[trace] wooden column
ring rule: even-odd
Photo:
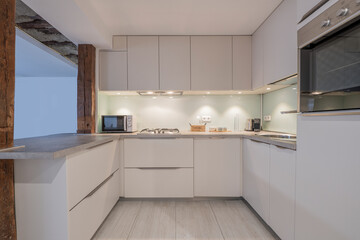
[[[0,3],[0,148],[9,147],[13,145],[14,115],[15,72],[15,0],[1,0]],[[14,160],[0,160],[0,240],[6,240],[11,239],[16,240],[15,206],[14,185]]]
[[[96,50],[94,46],[87,44],[80,44],[78,47],[78,89],[77,104],[78,128],[77,133],[95,133],[95,66]]]

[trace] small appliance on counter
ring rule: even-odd
[[[261,130],[261,119],[259,118],[255,118],[253,119],[247,119],[246,124],[245,131],[251,131],[260,132]]]
[[[261,130],[261,120],[260,118],[257,118],[253,119],[253,131],[256,132],[260,132]]]
[[[246,122],[245,131],[253,131],[253,119],[247,119]]]
[[[137,130],[135,117],[132,115],[103,115],[102,118],[102,132],[107,133],[127,133],[136,132]]]
[[[206,124],[200,125],[193,125],[190,123],[189,122],[190,127],[190,131],[193,132],[205,132],[206,130]]]

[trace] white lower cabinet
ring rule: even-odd
[[[137,139],[124,139],[125,183],[125,197],[130,198],[147,198],[145,197],[158,198],[182,197],[184,198],[193,197],[193,138],[168,138],[164,139],[158,138]]]
[[[269,223],[269,180],[270,158],[270,146],[267,144],[253,141],[245,138],[243,148],[243,196],[247,201],[255,210],[262,218],[266,223]]]
[[[193,198],[193,168],[126,168],[125,171],[125,197],[130,198],[175,198],[179,197],[184,198]]]
[[[241,140],[238,138],[199,138],[194,140],[194,193],[195,197],[240,197],[242,194],[241,171]]]
[[[269,217],[269,223],[268,223],[281,239],[288,240],[294,240],[295,216],[295,177],[296,155],[296,151],[293,150],[280,148],[272,145],[270,148],[270,195],[269,204],[270,208]]]
[[[77,206],[69,212],[69,239],[74,240],[87,240],[91,239],[108,214],[119,199],[119,193],[118,189],[120,179],[119,178],[119,172],[118,170],[110,176],[107,180],[97,191],[90,195],[86,198]]]
[[[15,182],[17,233],[18,240],[89,240],[99,227],[118,200],[120,192],[119,149],[118,141],[114,140],[88,149],[84,151],[58,159],[21,159],[15,160]]]

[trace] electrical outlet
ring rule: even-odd
[[[264,116],[264,121],[268,122],[271,121],[271,115],[268,115]]]
[[[201,119],[202,122],[205,123],[211,123],[212,118],[210,117],[212,116],[202,116]]]

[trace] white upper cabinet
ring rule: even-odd
[[[159,36],[129,36],[128,39],[128,90],[159,90]]]
[[[159,36],[160,66],[160,90],[190,90],[190,36]]]
[[[252,85],[251,82],[251,50],[252,52],[251,43],[251,36],[233,36],[233,90],[251,90]]]
[[[191,90],[232,90],[232,36],[191,36]]]
[[[100,90],[109,91],[116,91],[127,90],[127,52],[109,52],[105,51],[100,53]]]
[[[264,24],[265,33],[264,44],[264,84],[266,85],[281,79],[297,73],[297,32],[296,9],[296,0],[285,0],[267,20]]]
[[[264,84],[264,79],[263,75],[264,67],[263,68],[264,62],[264,48],[263,44],[264,38],[264,31],[263,26],[259,26],[261,27],[256,31],[252,37],[252,89],[256,89],[262,87]]]
[[[320,2],[322,0],[297,0],[297,22],[300,22],[304,15]]]
[[[252,76],[253,90],[284,78],[297,73],[297,32],[296,9],[296,0],[284,0],[279,6],[255,33],[254,32],[252,43],[253,43],[252,52],[253,62]]]

